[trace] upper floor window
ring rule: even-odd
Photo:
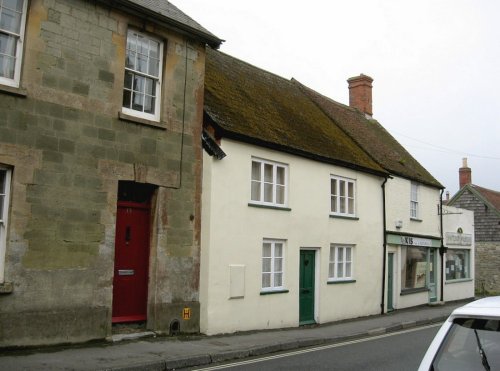
[[[11,173],[10,169],[0,166],[0,283],[4,283],[4,262],[6,247],[6,239],[7,227],[9,204],[9,197],[10,185]]]
[[[355,215],[355,180],[349,179],[333,176],[331,176],[331,208],[330,213],[336,215],[354,217]]]
[[[284,287],[284,240],[263,240],[262,261],[262,291],[282,290]]]
[[[413,219],[418,219],[418,192],[419,188],[417,184],[413,183],[411,183],[411,188],[410,209],[410,217]]]
[[[353,263],[354,265],[353,256],[354,246],[349,246],[331,245],[330,248],[329,273],[329,280],[352,280],[354,276]]]
[[[124,113],[155,121],[160,121],[161,82],[163,53],[163,43],[159,40],[133,30],[128,30],[127,37],[123,98],[123,106],[122,110]]]
[[[251,201],[254,203],[282,207],[286,206],[287,202],[287,178],[288,166],[283,164],[257,159],[252,159],[251,188]]]
[[[27,4],[27,0],[2,0],[0,3],[0,84],[8,85],[14,87],[19,87],[21,64],[23,48],[22,45],[24,38],[25,23]]]

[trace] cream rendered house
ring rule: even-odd
[[[205,95],[201,270],[200,280],[201,330],[208,334],[297,326],[302,324],[321,323],[376,314],[419,305],[470,298],[470,289],[444,295],[450,285],[446,276],[446,246],[443,242],[442,195],[443,186],[404,149],[372,116],[372,79],[365,74],[349,79],[349,106],[338,103],[293,80],[287,80],[211,49],[207,54]]]
[[[381,279],[383,288],[381,302],[381,313],[424,304],[444,301],[445,283],[440,272],[444,269],[444,253],[446,249],[443,243],[441,201],[443,186],[404,149],[372,116],[372,80],[369,76],[362,75],[349,79],[350,107],[339,104],[301,85],[302,90],[339,126],[354,140],[382,167],[391,174],[384,185],[384,269]],[[472,297],[464,291],[461,297],[454,296],[454,300]]]
[[[382,292],[383,252],[383,185],[387,173],[341,130],[304,94],[296,83],[266,72],[219,52],[209,51],[207,58],[205,97],[205,151],[203,177],[201,270],[200,281],[201,331],[207,334],[225,333],[248,330],[291,327],[303,324],[321,323],[379,313]]]

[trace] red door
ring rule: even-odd
[[[115,244],[115,261],[113,287],[112,323],[140,321],[146,320],[147,306],[148,282],[149,240],[150,230],[149,226],[150,216],[150,205],[132,202],[118,201]]]

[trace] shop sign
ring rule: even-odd
[[[449,245],[470,246],[472,245],[472,236],[471,234],[467,234],[451,232],[447,232],[445,233],[447,244]]]
[[[414,246],[431,247],[432,245],[432,240],[430,239],[420,238],[408,236],[401,236],[401,244],[403,245]]]
[[[184,309],[183,307],[183,312],[182,314],[183,320],[189,320],[191,317],[191,308],[187,307],[185,307]]]

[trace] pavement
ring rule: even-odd
[[[48,347],[33,349],[0,352],[0,370],[16,371],[21,370],[108,370],[132,371],[141,370],[172,370],[190,367],[207,366],[214,363],[264,355],[272,353],[347,341],[365,337],[378,335],[414,327],[443,322],[454,309],[466,303],[461,301],[431,306],[422,306],[395,311],[388,314],[366,317],[320,325],[284,329],[246,332],[226,335],[208,336],[198,335],[194,336],[158,337],[153,336],[115,342],[102,342],[63,347]]]

